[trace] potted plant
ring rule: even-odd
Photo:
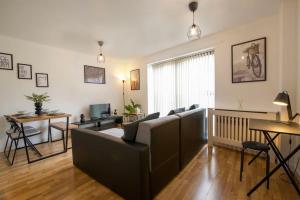
[[[30,96],[25,95],[25,97],[29,100],[34,102],[35,108],[35,114],[40,115],[42,114],[42,107],[44,102],[48,102],[50,101],[50,97],[46,94],[48,93],[40,94],[38,94],[32,93],[32,95]]]
[[[124,114],[135,114],[140,112],[141,105],[140,104],[136,104],[131,98],[130,100],[130,104],[123,106],[125,107],[125,111],[126,113]]]

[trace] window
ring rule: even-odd
[[[170,110],[181,107],[189,108],[190,105],[197,104],[202,108],[214,107],[215,101],[215,79],[214,81],[215,71],[214,52],[212,51],[203,53],[199,53],[188,56],[186,56],[171,60],[150,65],[148,68],[148,107],[149,113],[156,112],[160,112],[162,116],[167,115]]]

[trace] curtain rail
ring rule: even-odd
[[[203,56],[210,55],[214,54],[215,50],[214,49],[210,49],[210,50],[201,51],[189,53],[184,55],[178,56],[174,58],[171,58],[156,62],[148,64],[151,65],[153,67],[155,67],[155,65],[158,65],[170,62],[178,61],[188,58],[196,56]]]

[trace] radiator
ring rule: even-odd
[[[262,132],[258,131],[253,131],[249,130],[249,119],[262,119],[275,120],[279,118],[279,113],[275,112],[267,112],[245,111],[234,110],[216,109],[208,109],[208,145],[211,146],[215,144],[219,144],[231,147],[235,147],[240,148],[243,141],[256,141],[264,143],[266,142]]]

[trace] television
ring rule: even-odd
[[[90,115],[91,119],[100,118],[105,118],[109,116],[110,116],[110,104],[93,104],[95,105],[90,105]]]

